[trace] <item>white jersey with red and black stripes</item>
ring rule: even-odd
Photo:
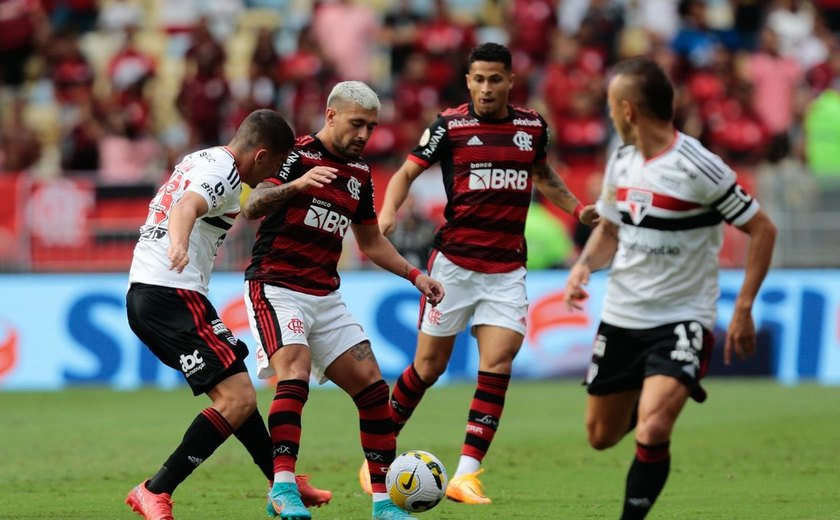
[[[507,118],[487,119],[478,116],[470,103],[446,110],[426,129],[418,144],[407,158],[425,168],[439,161],[448,202],[443,214],[446,221],[435,236],[434,246],[458,266],[481,273],[501,273],[513,271],[525,265],[527,255],[524,231],[532,190],[531,172],[534,166],[545,162],[548,133],[546,121],[536,111],[509,105]]]
[[[683,320],[698,320],[709,329],[714,327],[718,294],[718,258],[723,236],[723,222],[738,226],[748,222],[759,210],[758,204],[737,182],[735,173],[717,156],[707,150],[695,138],[676,132],[673,144],[666,151],[647,161],[634,145],[623,146],[613,153],[607,165],[602,194],[596,206],[601,216],[619,226],[617,251],[612,261],[602,319],[609,324],[630,329],[650,328]]]
[[[129,277],[130,281],[162,286],[193,290],[207,296],[213,262],[219,248],[240,210],[241,180],[232,154],[224,147],[213,147],[189,154],[177,165],[169,179],[159,190],[150,204],[147,219],[140,229],[140,237],[135,249]],[[171,209],[187,191],[195,193],[205,199],[209,209],[207,213],[196,221],[189,238],[189,262],[181,274],[169,269],[168,251],[170,244],[168,229]]]

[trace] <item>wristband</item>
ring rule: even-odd
[[[575,219],[580,220],[580,216],[581,212],[585,209],[585,207],[582,203],[578,203],[576,207],[575,207],[573,211],[573,215]]]
[[[421,272],[418,268],[414,268],[408,273],[407,277],[409,281],[413,284],[415,284],[417,278],[422,274]]]

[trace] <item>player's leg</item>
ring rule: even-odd
[[[482,504],[491,503],[484,493],[482,485],[478,478],[482,462],[491,444],[499,425],[504,407],[505,399],[509,383],[513,360],[521,347],[524,338],[521,332],[502,327],[487,325],[479,325],[474,328],[479,350],[479,370],[475,392],[469,410],[465,437],[458,466],[447,490],[447,496],[452,500],[472,504]]]
[[[272,485],[268,498],[267,511],[270,516],[279,515],[283,518],[311,518],[304,505],[296,481],[295,472],[301,436],[301,418],[304,405],[308,399],[311,356],[307,340],[307,303],[291,291],[255,282],[247,282],[245,301],[252,333],[256,340],[258,350],[258,374],[262,379],[276,375],[278,380],[268,415],[268,425],[271,447],[273,472]]]
[[[638,408],[638,423],[636,429],[637,451],[627,476],[623,518],[627,520],[640,519],[646,516],[664,486],[670,472],[670,453],[669,448],[672,429],[689,396],[701,403],[707,395],[700,385],[700,380],[705,374],[714,339],[712,334],[697,321],[685,321],[665,325],[651,329],[630,332],[636,342],[649,346],[645,351],[644,369],[645,377]]]
[[[283,345],[270,357],[270,364],[278,378],[274,397],[269,409],[268,424],[272,446],[274,477],[267,507],[269,515],[284,518],[304,519],[312,517],[303,504],[295,476],[295,472],[301,437],[301,422],[302,412],[309,395],[309,377],[310,355],[308,346],[300,344]]]
[[[184,480],[223,443],[236,427],[256,408],[256,397],[243,360],[248,350],[223,324],[209,301],[198,292],[139,284],[133,284],[127,296],[127,309],[130,327],[166,365],[181,370],[195,395],[206,393],[215,395],[214,404],[198,414],[187,429],[179,445],[152,478],[134,488],[125,501],[145,518],[171,518],[171,495],[179,484]]]
[[[433,307],[421,299],[420,318],[420,328],[414,360],[403,372],[394,385],[391,401],[392,415],[398,434],[415,410],[427,389],[434,384],[445,371],[453,350],[456,335],[465,329],[474,311],[477,295],[471,289],[474,272],[461,268],[450,261],[441,253],[435,253],[430,264],[430,275],[442,283],[446,288],[446,298],[438,305]]]
[[[640,390],[626,390],[604,395],[588,395],[585,416],[585,423],[589,445],[598,450],[603,450],[611,447],[618,443],[629,431],[635,417],[640,394]]]
[[[482,462],[497,431],[503,410],[513,362],[523,343],[526,327],[528,304],[525,283],[526,272],[523,267],[510,272],[494,274],[470,273],[471,291],[475,300],[472,331],[477,340],[479,352],[479,369],[475,393],[470,405],[465,438],[458,466],[447,490],[447,495],[450,499],[471,504],[485,504],[491,501],[484,494],[478,477]]]
[[[373,508],[372,517],[376,520],[397,520],[411,517],[395,505],[390,499],[385,486],[385,475],[396,454],[396,439],[388,402],[389,392],[388,385],[383,379],[369,342],[365,340],[355,345],[332,361],[325,371],[327,377],[351,396],[358,410],[361,444],[367,463],[373,500]]]
[[[456,337],[454,335],[441,337],[429,335],[421,331],[418,335],[417,346],[413,363],[406,368],[394,384],[390,403],[391,407],[391,415],[395,425],[397,435],[412,415],[419,404],[426,390],[435,383],[445,371],[452,353]]]
[[[664,486],[670,472],[670,453],[669,449],[671,434],[675,423],[689,396],[689,389],[677,379],[663,375],[654,375],[646,378],[639,402],[636,436],[636,454],[627,475],[622,520],[633,520],[645,518]]]

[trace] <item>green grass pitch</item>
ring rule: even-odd
[[[704,405],[689,403],[679,422],[672,443],[672,469],[668,483],[649,519],[809,519],[840,519],[840,388],[811,385],[784,387],[772,381],[711,379],[706,385],[711,397]],[[208,401],[193,397],[186,390],[121,392],[99,389],[83,389],[52,393],[0,393],[0,519],[139,519],[122,502],[131,487],[154,472],[175,446],[189,422]],[[499,433],[485,462],[484,486],[495,503],[489,506],[466,506],[445,501],[432,511],[417,515],[421,519],[616,519],[619,515],[625,475],[634,449],[631,435],[610,451],[597,452],[588,447],[582,425],[585,390],[572,380],[536,382],[513,380]],[[356,413],[351,400],[338,389],[313,389],[306,407],[299,471],[311,474],[314,484],[334,490],[333,503],[312,512],[315,519],[370,519],[370,499],[359,490],[356,474],[362,459]],[[240,445],[232,437],[174,493],[176,519],[263,519],[267,484]],[[472,384],[460,384],[432,389],[399,439],[398,450],[423,449],[438,455],[451,473],[457,464]],[[260,390],[260,409],[265,417],[272,395],[268,390]]]

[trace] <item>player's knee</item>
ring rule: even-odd
[[[641,443],[654,445],[669,441],[672,430],[672,423],[657,417],[653,417],[645,420],[640,420],[637,429],[637,438]]]
[[[587,435],[590,446],[596,450],[601,451],[609,448],[615,445],[619,442],[623,435],[614,433],[609,431],[605,428],[598,424],[589,424],[587,427]]]
[[[428,385],[433,385],[445,371],[449,360],[442,360],[435,358],[425,358],[420,360],[415,360],[414,366],[421,380]]]

